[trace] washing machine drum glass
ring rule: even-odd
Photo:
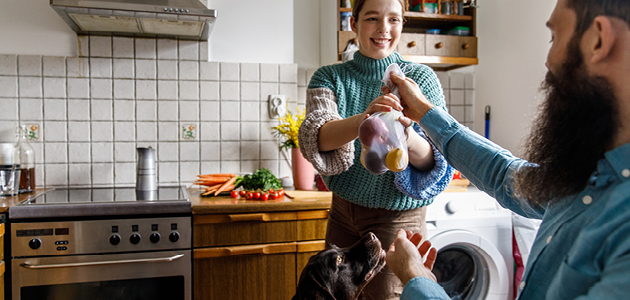
[[[476,299],[485,299],[488,289],[489,281],[488,277],[489,275],[487,263],[479,251],[469,246],[456,244],[445,247],[439,251],[435,262],[433,270],[438,282],[453,300]]]

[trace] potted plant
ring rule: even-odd
[[[287,114],[278,117],[279,124],[272,128],[274,135],[282,141],[278,148],[282,151],[285,150],[291,150],[291,164],[293,176],[294,187],[299,190],[312,190],[314,179],[314,168],[311,163],[306,160],[300,151],[298,137],[299,128],[304,120],[306,112],[305,109],[298,106],[296,114],[293,114],[287,107]]]

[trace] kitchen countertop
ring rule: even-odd
[[[290,211],[313,210],[329,209],[332,201],[332,192],[314,191],[286,190],[284,196],[274,200],[270,199],[266,201],[256,200],[247,200],[243,197],[235,198],[228,196],[199,197],[202,190],[194,187],[188,189],[192,206],[193,215],[198,214],[237,213],[267,212],[282,211]]]
[[[49,189],[46,188],[37,188],[34,192],[21,194],[15,196],[7,197],[1,197],[0,195],[0,213],[7,213],[10,207],[19,203],[27,199],[45,191]]]

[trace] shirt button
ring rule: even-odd
[[[551,234],[547,239],[546,242],[548,244],[549,244],[552,238]]]
[[[521,281],[521,283],[519,285],[519,289],[522,290],[525,286],[525,281]]]
[[[593,199],[592,198],[591,196],[587,195],[583,197],[582,202],[586,205],[587,205],[591,204]]]
[[[627,178],[630,177],[630,170],[628,169],[624,169],[624,171],[623,169],[621,173],[622,175],[622,176]]]

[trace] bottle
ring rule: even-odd
[[[17,139],[16,148],[19,153],[20,159],[20,191],[32,192],[35,188],[35,158],[34,149],[28,141],[28,132],[27,127],[23,125],[16,128],[16,133]]]

